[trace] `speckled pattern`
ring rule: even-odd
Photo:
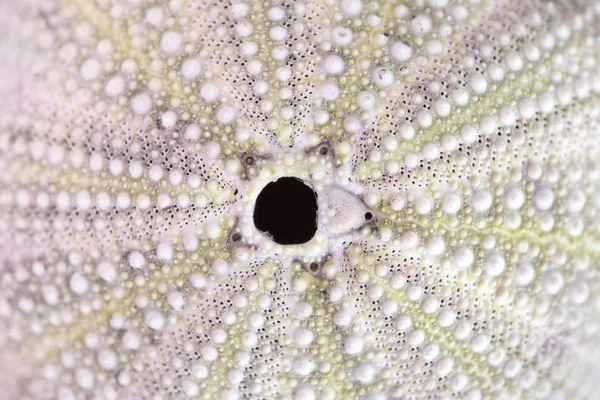
[[[0,0],[0,400],[200,399],[363,400],[595,399],[600,371],[600,0]],[[255,199],[267,183],[285,175],[299,177],[318,194],[318,231],[307,244],[280,246],[257,230],[252,220]]]

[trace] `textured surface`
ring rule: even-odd
[[[0,399],[370,399],[594,398],[600,373],[599,311],[600,307],[600,3],[596,1],[500,0],[318,1],[116,0],[0,0]],[[279,247],[258,232],[252,224],[253,203],[264,184],[280,176],[298,176],[319,192],[336,186],[353,198],[346,206],[348,221],[321,209],[318,234],[305,245]],[[353,211],[365,207],[374,217],[361,225]]]

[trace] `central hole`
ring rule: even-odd
[[[277,243],[286,245],[306,243],[313,238],[317,228],[317,198],[316,193],[299,179],[294,177],[283,177],[266,185],[257,198],[254,211],[254,223],[258,230],[266,233]]]

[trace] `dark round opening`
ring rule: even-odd
[[[373,214],[371,212],[367,212],[366,214],[365,212],[365,219],[367,220],[371,220],[373,218]]]
[[[254,211],[254,223],[257,229],[267,234],[277,243],[286,245],[306,243],[313,238],[317,228],[317,197],[315,192],[300,180],[294,177],[283,177],[266,185],[257,198]]]

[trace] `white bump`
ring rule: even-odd
[[[506,262],[503,255],[497,252],[492,252],[484,257],[482,264],[482,270],[488,275],[493,277],[498,276],[503,272],[506,266]]]
[[[169,54],[173,54],[178,53],[180,49],[182,44],[182,37],[180,32],[174,31],[168,31],[163,34],[161,41],[161,48],[165,53]]]
[[[363,8],[363,4],[361,0],[342,0],[341,3],[341,8],[343,13],[349,16],[356,16],[361,12]]]
[[[152,106],[152,101],[149,95],[145,93],[140,93],[133,98],[131,104],[132,109],[135,114],[142,115],[147,114],[150,110]]]
[[[413,52],[411,47],[401,41],[395,41],[390,47],[390,54],[395,60],[400,62],[404,62],[408,60],[412,57]]]
[[[210,103],[215,102],[218,98],[220,94],[220,89],[218,85],[212,82],[205,82],[201,87],[200,92],[200,96],[205,102]]]
[[[432,27],[432,23],[431,19],[428,15],[420,14],[413,18],[410,22],[410,27],[412,32],[417,36],[423,36],[427,34],[431,31]]]
[[[111,262],[103,261],[98,264],[96,271],[97,275],[106,282],[110,283],[114,282],[117,276],[117,270],[115,266]]]
[[[365,385],[369,384],[375,379],[376,375],[376,371],[373,365],[368,361],[361,361],[353,368],[352,375],[355,381]]]
[[[135,269],[139,269],[145,266],[146,260],[145,262],[145,258],[141,252],[137,251],[133,251],[129,253],[128,258],[128,263],[130,267]]]
[[[97,79],[100,74],[101,70],[101,66],[99,62],[95,58],[90,58],[85,61],[82,65],[80,69],[80,74],[82,78],[86,81],[91,81]]]
[[[87,279],[82,273],[76,272],[71,277],[69,281],[69,287],[75,294],[80,295],[84,294],[88,291],[89,287],[89,283]]]
[[[146,312],[144,317],[144,321],[149,328],[153,330],[160,330],[164,327],[165,323],[165,318],[161,312],[157,310],[150,310]]]
[[[330,54],[324,59],[323,64],[323,68],[326,74],[331,75],[339,75],[343,73],[345,68],[345,62],[343,58],[337,54]]]

